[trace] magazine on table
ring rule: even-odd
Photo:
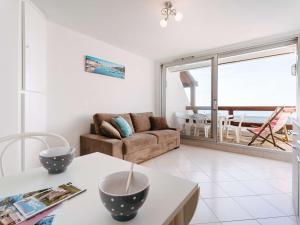
[[[16,195],[4,198],[0,198],[0,225],[12,225],[21,223],[33,217],[42,212],[45,212],[45,218],[41,218],[44,220],[48,223],[35,223],[36,225],[43,224],[52,224],[53,219],[55,214],[51,208],[66,200],[71,198],[85,191],[85,189],[82,189],[76,186],[71,183],[67,183],[56,187],[38,190],[39,191],[29,192],[30,193]],[[49,212],[47,215],[47,210]]]

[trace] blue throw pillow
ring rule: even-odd
[[[132,135],[133,133],[132,129],[129,124],[123,117],[119,116],[116,117],[111,120],[112,123],[119,132],[120,133],[122,137],[128,137]]]

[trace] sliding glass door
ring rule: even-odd
[[[221,53],[208,57],[193,57],[180,60],[176,62],[163,65],[162,88],[162,114],[166,116],[170,125],[181,129],[181,137],[255,147],[291,151],[292,135],[292,118],[298,114],[299,104],[299,78],[297,72],[299,58],[297,54],[297,38],[273,44]],[[274,127],[269,136],[266,130],[266,138],[262,137],[256,138],[255,132],[267,123]],[[282,107],[284,113],[273,119],[271,118],[274,112]],[[268,140],[271,134],[273,140]],[[281,121],[278,125],[275,121]]]
[[[226,143],[278,150],[292,151],[291,147],[293,136],[291,135],[292,131],[292,119],[296,117],[297,75],[295,70],[297,61],[296,43],[292,42],[278,46],[271,46],[262,50],[258,49],[248,52],[219,58],[219,86],[219,112],[232,116],[225,124],[225,133],[222,141]],[[253,139],[255,137],[254,133],[266,123],[270,123],[272,128],[271,134],[269,128],[264,130],[264,133],[257,138]],[[280,113],[276,118],[272,119],[275,110],[281,107],[284,107],[284,113]],[[265,141],[262,137],[269,137]],[[272,140],[273,135],[276,140]]]
[[[217,111],[217,71],[213,65],[217,65],[217,57],[200,59],[178,65],[165,67],[165,75],[164,80],[165,86],[164,97],[165,95],[164,112],[169,124],[174,127],[181,128],[181,135],[185,137],[197,139],[216,141],[217,137],[217,117],[216,119]]]
[[[297,73],[299,57],[297,55],[297,38],[256,47],[240,49],[226,52],[218,52],[214,55],[203,57],[192,57],[180,59],[162,66],[162,92],[161,111],[166,117],[171,126],[180,128],[182,137],[230,144],[235,144],[254,147],[290,150],[292,138],[292,126],[291,119],[299,114],[299,86],[300,80]],[[267,122],[274,111],[280,107],[290,112],[283,126],[275,129],[275,135],[284,143],[279,144],[258,139],[252,143],[253,133]]]

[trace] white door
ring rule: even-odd
[[[187,138],[212,141],[217,142],[217,85],[217,56],[212,56],[210,57],[196,59],[191,62],[184,63],[172,66],[164,66],[163,71],[165,84],[164,95],[164,103],[163,111],[170,125],[182,128],[182,135]]]
[[[47,69],[47,21],[43,14],[29,1],[25,1],[22,8],[23,12],[23,30],[24,34],[23,47],[24,54],[23,65],[22,94],[22,132],[38,132],[46,131],[47,127],[47,99],[46,95]],[[26,168],[39,166],[38,152],[44,147],[39,142],[31,140],[26,140],[23,144],[23,151],[25,151]]]

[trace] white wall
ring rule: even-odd
[[[1,0],[0,5],[0,13],[1,17],[0,24],[1,29],[0,42],[0,100],[1,104],[0,111],[0,137],[18,132],[20,128],[19,123],[19,97],[18,93],[19,87],[20,65],[20,56],[19,52],[20,42],[19,36],[20,32],[19,22],[20,4],[19,0]],[[13,147],[5,159],[5,167],[9,172],[13,172],[19,170],[19,155],[16,150],[16,146]]]
[[[89,132],[89,126],[92,119],[92,115],[98,112],[118,113],[127,112],[134,112],[155,111],[155,71],[154,62],[89,37],[53,23],[48,23],[48,111],[48,131],[59,133],[64,136],[79,150],[79,135]],[[97,57],[121,64],[126,67],[126,79],[119,79],[92,73],[88,73],[84,71],[84,59],[85,55]]]
[[[189,101],[182,84],[180,77],[180,72],[171,72],[167,71],[166,78],[166,82],[167,86],[166,91],[166,116],[169,126],[181,128],[180,123],[179,125],[180,122],[184,123],[186,121],[183,119],[180,120],[182,121],[178,121],[175,116],[176,111],[178,113],[185,114],[186,112],[186,106],[190,105]]]

